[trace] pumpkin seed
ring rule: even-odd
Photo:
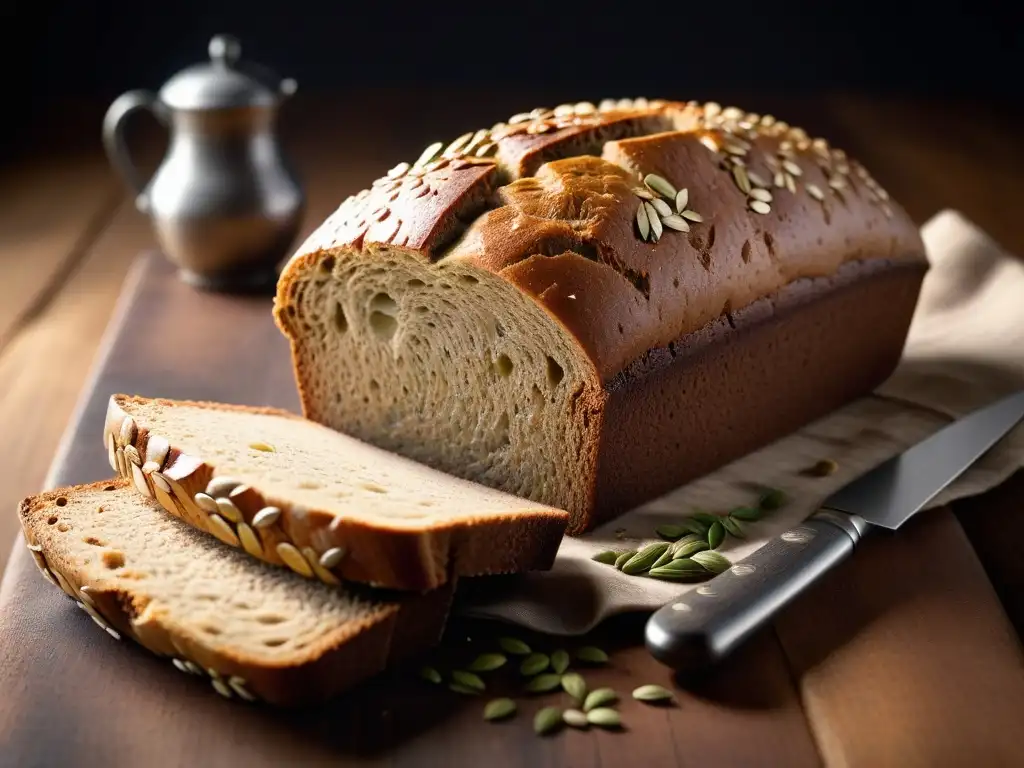
[[[452,683],[447,687],[454,692],[466,695],[476,696],[480,693],[479,691],[457,683]]]
[[[550,663],[550,659],[546,654],[540,653],[532,653],[524,659],[520,666],[519,670],[522,675],[529,676],[534,676],[547,669]]]
[[[615,561],[619,557],[619,552],[611,550],[600,552],[592,556],[592,560],[603,564],[614,565]]]
[[[621,719],[619,714],[616,710],[606,707],[600,707],[590,710],[587,714],[588,722],[594,725],[605,728],[618,728],[621,724]]]
[[[778,489],[766,489],[759,501],[759,507],[763,510],[772,511],[778,509],[784,505],[787,500],[785,493]]]
[[[564,690],[579,703],[582,704],[587,694],[587,688],[585,680],[580,674],[570,672],[561,676],[561,685]]]
[[[442,676],[438,670],[429,666],[425,666],[420,668],[418,673],[420,678],[434,684],[440,684],[442,681]]]
[[[720,521],[716,521],[709,529],[708,534],[708,547],[712,550],[717,549],[722,543],[726,534],[724,527]]]
[[[552,670],[556,673],[562,674],[568,669],[570,662],[569,654],[564,649],[559,649],[551,654],[550,661]]]
[[[699,538],[695,538],[695,540],[690,541],[676,548],[673,553],[673,561],[676,560],[690,558],[694,553],[706,550],[710,547],[707,540]]]
[[[651,566],[652,569],[666,564],[672,560],[674,556],[674,545],[670,544],[665,549],[661,556]]]
[[[554,673],[545,673],[532,678],[526,686],[527,691],[533,693],[539,693],[548,692],[558,687],[561,682],[562,676]]]
[[[651,189],[658,194],[666,198],[674,200],[677,195],[677,191],[672,184],[662,177],[656,174],[647,174],[644,178],[644,183]]]
[[[637,688],[631,693],[634,699],[645,702],[658,702],[672,699],[672,692],[663,687],[655,684],[648,684]]]
[[[658,542],[648,545],[638,552],[621,566],[621,572],[632,575],[646,571],[656,562],[667,549],[669,545],[667,542]]]
[[[453,670],[451,676],[454,683],[459,685],[479,691],[485,690],[485,683],[479,676],[474,673],[462,670]]]
[[[673,561],[669,564],[658,569],[654,569],[647,574],[651,577],[660,580],[675,581],[686,581],[703,580],[708,577],[708,572],[702,567],[691,559],[687,558]]]
[[[690,227],[686,220],[681,217],[681,216],[673,214],[662,218],[662,225],[675,231],[688,232],[690,231]]]
[[[681,524],[692,533],[704,538],[706,538],[708,530],[710,526],[703,522],[694,518],[688,518]]]
[[[614,563],[614,565],[617,569],[621,570],[624,564],[630,560],[637,552],[634,550],[629,550],[621,553]]]
[[[609,659],[608,654],[601,649],[594,646],[584,646],[576,651],[576,656],[579,660],[587,663],[596,664],[606,663]]]
[[[557,729],[563,722],[561,710],[556,707],[550,706],[542,709],[537,712],[534,718],[534,730],[537,735],[544,735],[550,733]]]
[[[507,661],[507,657],[502,654],[496,653],[485,653],[479,655],[468,665],[467,669],[473,672],[486,672],[495,670],[505,665]]]
[[[636,221],[641,239],[645,241],[649,238],[651,228],[647,210],[643,201],[637,209],[636,217]]]
[[[485,720],[494,721],[507,718],[515,714],[517,709],[516,703],[511,698],[499,698],[491,701],[486,704],[483,711],[483,716]]]
[[[693,554],[691,559],[699,564],[708,571],[716,575],[722,573],[730,568],[732,564],[726,557],[715,551],[709,550]]]
[[[745,538],[745,534],[739,521],[732,517],[723,517],[721,520],[722,525],[729,534],[737,538]]]
[[[655,529],[655,533],[660,537],[669,541],[676,541],[685,535],[688,529],[687,529],[679,525],[668,524],[659,526]]]
[[[719,516],[708,512],[700,511],[695,511],[688,516],[709,526],[710,526],[719,521]]]
[[[530,646],[520,639],[506,636],[499,638],[499,645],[504,652],[513,655],[528,655],[532,652]]]
[[[562,714],[563,721],[568,725],[575,728],[588,728],[589,722],[585,713],[576,709],[567,709]]]
[[[751,522],[759,520],[762,516],[762,512],[760,509],[744,506],[740,506],[729,511],[729,516],[737,519],[743,521]]]
[[[615,702],[619,699],[617,693],[611,688],[600,688],[590,692],[586,697],[583,706],[584,711],[588,712],[596,708],[601,707]]]

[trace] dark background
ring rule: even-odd
[[[7,74],[5,88],[15,108],[7,111],[0,134],[8,146],[51,129],[71,103],[105,104],[126,88],[159,86],[171,73],[204,57],[208,38],[219,31],[240,36],[246,56],[296,78],[302,90],[333,89],[340,100],[359,90],[417,87],[422,94],[436,88],[470,94],[475,86],[522,91],[563,100],[598,99],[607,95],[709,99],[736,89],[748,92],[852,90],[981,101],[989,106],[1016,111],[1021,93],[1023,11],[1018,0],[959,2],[730,2],[723,0],[576,2],[352,3],[305,0],[272,3],[259,0],[178,0],[174,2],[91,2],[87,0],[5,0],[0,14],[0,62]]]

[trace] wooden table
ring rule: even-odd
[[[1023,754],[1014,728],[1024,712],[1024,666],[1018,641],[1024,620],[1024,571],[1018,553],[1023,477],[953,513],[935,512],[898,535],[871,540],[862,554],[804,598],[740,654],[725,672],[679,692],[679,707],[651,713],[632,702],[624,706],[632,727],[626,734],[569,734],[560,741],[535,741],[524,723],[482,730],[477,704],[443,699],[392,675],[382,687],[408,701],[387,724],[366,720],[368,748],[348,751],[328,718],[313,718],[305,729],[295,721],[276,743],[284,745],[295,732],[315,737],[306,758],[317,761],[333,754],[405,765],[489,760],[497,765],[618,763],[643,757],[647,765],[699,763],[881,765],[1008,764]],[[11,510],[22,496],[38,490],[86,379],[129,267],[153,241],[149,230],[109,171],[96,145],[33,156],[0,171],[0,416],[6,428],[0,441],[0,500]],[[734,101],[776,114],[821,134],[863,161],[919,223],[943,207],[956,207],[1014,252],[1024,254],[1024,226],[1011,202],[1024,198],[1024,153],[1013,122],[968,105],[885,102],[847,95],[811,101],[762,97]],[[306,181],[310,201],[306,232],[348,195],[403,157],[414,157],[426,137],[456,135],[467,125],[487,124],[538,99],[514,94],[492,95],[487,102],[451,94],[417,94],[402,100],[369,96],[342,104],[312,97],[285,126],[285,135]],[[628,620],[603,628],[604,642],[623,647],[612,667],[591,677],[621,689],[667,676],[636,644],[639,624]],[[268,320],[269,302],[255,298],[239,303],[196,295],[207,320],[219,311]],[[149,259],[134,273],[135,287],[151,290],[153,302],[168,294],[152,287],[172,283],[159,260]],[[13,539],[16,523],[12,515],[0,517],[0,542]],[[350,719],[359,702],[348,699],[330,712]],[[19,704],[10,696],[0,708],[0,727]],[[287,370],[264,386],[281,398]],[[246,725],[265,728],[263,715],[243,715]],[[18,664],[0,659],[0,680]],[[435,101],[459,106],[448,112],[429,109]],[[428,729],[412,715],[430,711]]]

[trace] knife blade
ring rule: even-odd
[[[653,614],[646,625],[646,645],[655,658],[679,671],[696,671],[720,661],[808,587],[852,553],[859,540],[874,527],[897,530],[1024,418],[1024,390],[980,409],[956,421],[905,451],[873,468],[831,495],[809,519],[767,542],[760,549],[695,590],[667,604]]]

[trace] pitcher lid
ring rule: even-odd
[[[217,35],[211,39],[208,47],[210,62],[193,65],[174,75],[160,90],[160,99],[171,109],[201,110],[253,106],[270,106],[276,104],[282,95],[289,96],[297,89],[293,79],[282,79],[269,69],[250,62],[240,62],[241,46],[237,39],[228,35]]]

